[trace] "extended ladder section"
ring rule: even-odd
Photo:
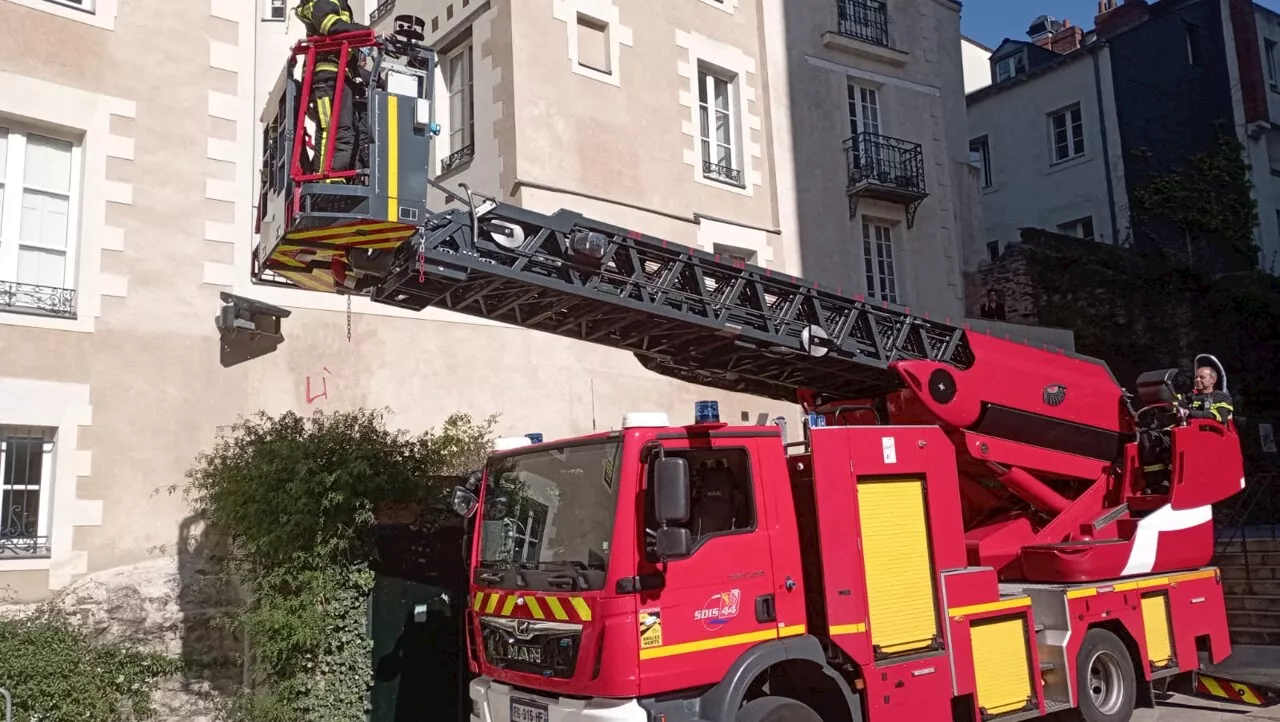
[[[646,367],[667,375],[718,388],[795,402],[797,389],[812,389],[841,398],[872,398],[901,387],[902,381],[888,366],[900,359],[929,359],[965,369],[974,361],[964,329],[911,314],[902,307],[845,296],[814,283],[599,222],[562,209],[550,216],[487,201],[473,214],[465,208],[434,215],[418,238],[399,247],[386,275],[373,290],[373,300],[417,311],[432,306],[634,352]]]

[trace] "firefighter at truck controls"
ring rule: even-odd
[[[351,66],[356,64],[357,52],[351,50],[351,63],[347,69],[338,69],[339,56],[337,52],[317,55],[311,91],[312,102],[307,114],[316,122],[318,132],[315,169],[317,173],[323,170],[330,132],[334,133],[333,157],[330,171],[335,172],[352,170],[355,155],[356,129],[354,114],[354,81],[358,76]],[[369,29],[363,25],[354,22],[349,0],[302,0],[293,12],[303,23],[308,37],[329,36]],[[340,70],[345,84],[342,100],[335,119],[333,103]],[[342,178],[330,182],[345,182]]]
[[[1179,398],[1179,416],[1183,418],[1195,418],[1210,419],[1223,423],[1232,417],[1234,411],[1230,394],[1225,390],[1216,389],[1219,376],[1217,370],[1211,366],[1201,366],[1196,372],[1193,387],[1193,393],[1186,399]]]
[[[1231,395],[1225,390],[1218,390],[1216,386],[1219,379],[1219,371],[1211,365],[1203,365],[1196,369],[1192,393],[1188,396],[1177,395],[1173,413],[1180,422],[1189,419],[1205,419],[1224,423],[1234,416]],[[1160,428],[1150,429],[1142,433],[1140,440],[1140,451],[1147,485],[1144,494],[1168,494],[1172,453],[1171,423]]]

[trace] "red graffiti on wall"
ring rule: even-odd
[[[317,377],[318,384],[313,386],[312,376],[308,375],[305,379],[305,391],[306,403],[310,405],[321,399],[328,400],[327,376],[331,374],[330,370],[322,366],[323,373]]]

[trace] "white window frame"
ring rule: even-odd
[[[980,181],[980,187],[984,189],[990,188],[993,184],[992,166],[991,162],[989,136],[983,136],[972,139],[969,144],[970,164],[979,170],[981,176]]]
[[[1048,115],[1051,165],[1067,162],[1085,156],[1087,149],[1084,138],[1083,110],[1081,104],[1077,103],[1052,112]],[[1056,122],[1059,118],[1063,119],[1064,131],[1066,135],[1067,154],[1059,157]]]
[[[1021,70],[1025,69],[1025,63],[1024,56],[1020,53],[1004,58],[996,62],[995,73],[996,77],[995,82],[1002,82],[1013,78],[1017,76]],[[1007,75],[1004,73],[1007,69]]]
[[[44,427],[31,427],[5,424],[0,426],[0,533],[8,528],[10,508],[6,494],[35,490],[39,493],[37,508],[38,515],[35,537],[46,539],[45,550],[31,555],[21,555],[21,558],[39,558],[48,556],[51,543],[51,523],[56,433],[56,429]],[[42,438],[40,458],[40,476],[37,485],[15,485],[5,474],[11,450],[8,441],[13,437],[30,438]],[[37,432],[41,437],[34,436]]]
[[[1280,73],[1277,72],[1277,42],[1269,38],[1264,38],[1264,57],[1269,85],[1272,90],[1280,90]]]
[[[262,0],[263,4],[262,13],[262,20],[265,22],[284,22],[288,20],[289,14],[289,0]],[[274,15],[275,11],[279,11],[279,16]]]
[[[699,157],[702,164],[701,173],[704,178],[719,183],[742,188],[746,182],[740,133],[739,94],[739,75],[704,63],[699,63],[697,73],[699,95],[696,99],[698,111]],[[710,153],[717,150],[726,146],[715,138],[715,116],[722,112],[728,115],[729,141],[727,146],[731,170],[736,172],[739,177],[738,181],[732,180],[733,173],[719,173],[714,169],[725,166],[712,160],[719,157]],[[727,110],[723,111],[713,107],[717,83],[724,83],[726,91]],[[707,101],[703,102],[701,96],[705,92]]]
[[[96,12],[96,0],[46,0],[44,1],[90,13]]]
[[[903,295],[903,288],[898,266],[899,256],[893,234],[895,223],[863,217],[860,231],[862,243],[863,269],[867,298],[898,304],[902,303]]]
[[[863,132],[868,132],[878,135],[884,135],[884,114],[879,101],[879,88],[860,84],[850,80],[846,87],[846,103],[848,114],[848,119],[851,135],[855,136]],[[867,112],[868,108],[875,114],[873,119]]]
[[[462,110],[464,120],[462,128],[454,128],[450,119],[448,130],[449,134],[449,153],[456,152],[474,144],[474,107],[474,62],[473,43],[469,38],[448,54],[444,66],[446,91],[448,95],[450,114],[455,103],[461,100],[464,104]],[[462,81],[462,88],[455,88],[451,86],[453,63],[462,57],[466,64],[464,77]],[[460,132],[462,143],[454,140]]]
[[[1093,217],[1091,215],[1072,220],[1058,225],[1058,232],[1062,234],[1072,236],[1086,240],[1097,240],[1097,232],[1096,225],[1093,221]],[[1085,224],[1089,225],[1091,235],[1085,235]]]
[[[77,290],[80,211],[82,188],[82,142],[64,136],[18,123],[0,121],[0,127],[8,131],[7,161],[4,168],[0,168],[0,187],[3,191],[3,205],[0,209],[0,281],[19,282],[17,276],[19,252],[22,247],[53,251],[63,250],[65,260],[63,282],[58,288]],[[24,181],[27,139],[32,135],[71,144],[69,189],[66,193],[31,187],[34,192],[64,197],[68,200],[67,226],[65,249],[57,249],[22,241],[20,237],[23,195],[26,188]]]

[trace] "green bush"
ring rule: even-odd
[[[213,534],[221,535],[231,550],[218,573],[246,587],[249,599],[231,615],[231,624],[248,638],[252,686],[233,701],[228,716],[235,722],[348,722],[365,717],[372,678],[371,643],[367,634],[366,602],[373,584],[374,526],[379,508],[415,509],[418,527],[429,531],[447,515],[452,483],[443,478],[480,468],[488,453],[495,417],[478,422],[463,413],[450,416],[441,428],[415,436],[387,428],[382,412],[362,410],[302,417],[291,412],[275,417],[259,414],[227,428],[189,472],[187,494],[195,512]]]
[[[49,604],[21,618],[0,619],[0,685],[13,695],[15,722],[109,722],[113,720],[144,720],[154,718],[152,695],[158,681],[179,671],[180,662],[167,656],[134,648],[124,644],[97,644],[63,613]]]

